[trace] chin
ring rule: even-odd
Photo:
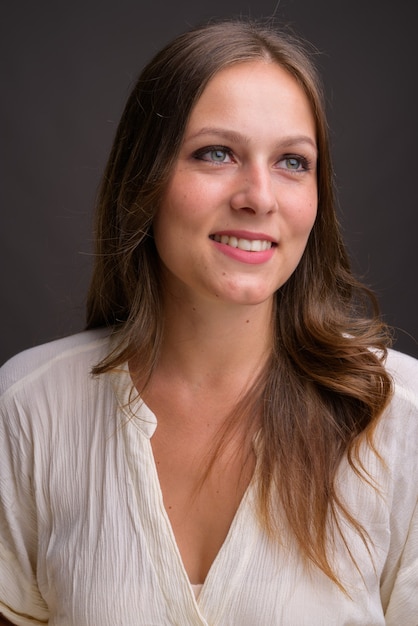
[[[247,287],[248,288],[235,289],[227,294],[227,298],[229,302],[239,304],[246,306],[256,306],[271,302],[277,289],[271,290],[252,289]]]

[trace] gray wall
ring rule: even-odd
[[[415,0],[351,2],[331,0],[247,0],[155,2],[98,0],[65,2],[8,0],[2,3],[0,38],[3,95],[1,99],[0,294],[0,361],[25,348],[83,329],[85,296],[91,268],[91,215],[97,186],[126,97],[141,66],[172,36],[199,22],[215,16],[249,15],[269,17],[276,9],[276,16],[315,43],[326,87],[340,206],[340,217],[355,269],[377,292],[386,321],[397,327],[397,348],[417,356],[418,323],[415,308],[417,297],[417,180],[416,157],[418,100],[417,89],[417,24]]]

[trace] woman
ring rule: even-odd
[[[326,124],[319,83],[307,51],[296,41],[267,27],[244,21],[226,21],[194,29],[171,42],[145,67],[125,107],[105,173],[98,203],[96,263],[88,302],[88,331],[16,356],[3,368],[2,435],[6,450],[2,458],[0,608],[12,624],[97,625],[238,625],[416,625],[418,573],[416,455],[418,394],[413,386],[418,370],[416,360],[388,349],[388,332],[379,320],[373,296],[352,277],[336,220]]]

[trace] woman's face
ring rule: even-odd
[[[271,302],[274,292],[286,282],[300,261],[316,216],[317,208],[317,187],[316,168],[317,154],[315,122],[307,97],[294,78],[278,65],[260,60],[234,65],[219,72],[208,84],[191,113],[177,160],[154,223],[155,242],[161,260],[167,291],[188,302],[211,299],[219,302],[254,305]]]

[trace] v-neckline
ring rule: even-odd
[[[160,552],[162,548],[172,555],[172,563],[176,568],[175,576],[176,580],[182,581],[182,586],[193,599],[200,614],[200,610],[204,608],[205,598],[211,594],[211,587],[218,584],[224,585],[225,581],[222,563],[229,558],[225,556],[231,552],[239,554],[239,550],[233,550],[233,545],[237,536],[236,527],[240,525],[240,521],[244,511],[253,495],[253,485],[254,477],[250,482],[243,495],[232,520],[225,538],[216,555],[201,586],[198,599],[195,595],[192,584],[187,573],[169,516],[164,504],[162,491],[150,439],[147,443],[147,452],[149,456],[149,462],[152,475],[148,477],[152,483],[152,488],[158,502],[158,508],[155,513],[153,529],[155,538],[155,529],[159,528],[166,540],[164,547],[158,543],[154,543],[154,560],[162,559]],[[144,403],[141,409],[148,414],[152,413]]]
[[[182,559],[172,526],[165,507],[152,447],[151,440],[157,426],[156,416],[142,400],[133,386],[127,364],[123,371],[119,371],[112,381],[122,415],[122,432],[125,443],[126,455],[132,481],[132,486],[138,514],[137,523],[145,530],[151,561],[156,564],[155,571],[164,596],[176,580],[176,595],[169,598],[172,623],[180,623],[184,626],[195,625],[197,618],[202,626],[207,623],[203,616],[207,598],[211,596],[211,588],[225,583],[225,576],[233,577],[246,555],[249,559],[248,542],[244,542],[244,518],[248,522],[245,512],[254,508],[249,505],[254,499],[254,490],[255,472],[241,499],[224,540],[210,567],[198,597],[196,598]]]

